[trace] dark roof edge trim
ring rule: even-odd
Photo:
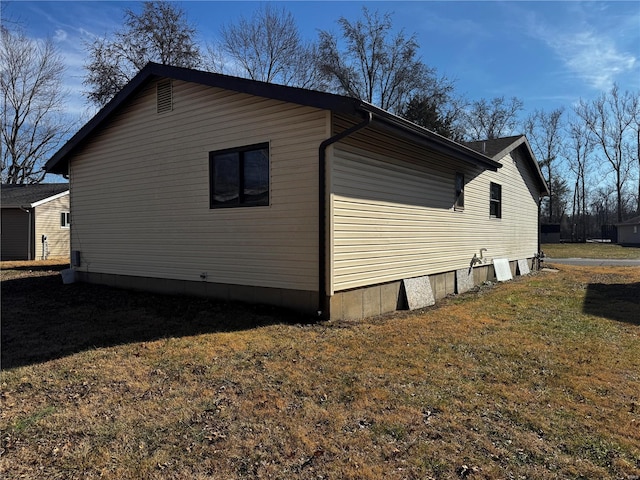
[[[453,155],[473,164],[493,170],[499,169],[502,165],[493,159],[468,147],[415,124],[366,102],[353,98],[334,94],[275,84],[202,71],[153,63],[148,63],[132,80],[65,144],[57,151],[45,165],[45,169],[51,173],[68,174],[67,156],[81,144],[93,130],[99,127],[127,99],[142,88],[150,78],[170,78],[272,99],[328,110],[337,113],[356,115],[360,112],[372,113],[377,121],[389,126],[402,135],[408,136],[441,153]]]
[[[510,146],[506,148],[501,152],[497,154],[494,158],[498,158],[499,154],[501,159],[503,157],[509,152],[514,150],[522,145],[524,145],[527,151],[532,166],[537,174],[538,177],[543,188],[542,195],[545,196],[550,196],[550,190],[543,175],[538,162],[527,139],[525,135],[521,135],[520,137],[513,142]]]
[[[67,174],[67,170],[63,161],[90,133],[104,122],[125,100],[142,88],[150,78],[163,77],[215,87],[221,88],[243,93],[324,109],[347,114],[356,114],[360,103],[357,99],[328,93],[252,80],[243,78],[173,66],[159,64],[150,62],[88,122],[52,156],[45,166],[46,170],[51,173]]]
[[[449,155],[454,155],[459,158],[472,164],[495,171],[503,166],[501,163],[466,146],[456,142],[400,117],[365,102],[361,102],[362,111],[374,113],[374,122],[377,120],[392,127],[401,134],[410,136],[426,142],[429,147],[438,152]]]

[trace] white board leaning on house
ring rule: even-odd
[[[512,275],[509,263],[509,260],[505,258],[499,259],[494,259],[493,264],[494,262],[494,267],[497,280],[501,282],[512,280]]]

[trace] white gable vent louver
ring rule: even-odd
[[[165,80],[157,82],[157,113],[162,113],[172,111],[172,83],[170,79]]]

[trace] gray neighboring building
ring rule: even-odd
[[[42,184],[24,185],[4,184],[0,187],[1,197],[1,234],[0,247],[2,260],[31,260],[56,257],[69,257],[70,247],[70,216],[69,183],[40,183]],[[46,242],[43,242],[43,236],[46,236]]]
[[[636,216],[621,223],[617,224],[618,244],[626,246],[640,246],[640,216]]]

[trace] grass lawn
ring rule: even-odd
[[[605,243],[566,243],[564,244],[542,244],[541,249],[545,255],[552,258],[584,258],[607,259],[640,259],[640,248],[634,247],[623,247],[617,244]]]
[[[559,479],[638,479],[640,465],[640,268],[560,266],[559,272],[543,272],[441,301],[437,307],[350,323],[340,322],[313,323],[275,309],[219,303],[210,300],[153,295],[82,284],[62,285],[56,265],[2,267],[2,390],[0,478],[120,479],[383,479]]]

